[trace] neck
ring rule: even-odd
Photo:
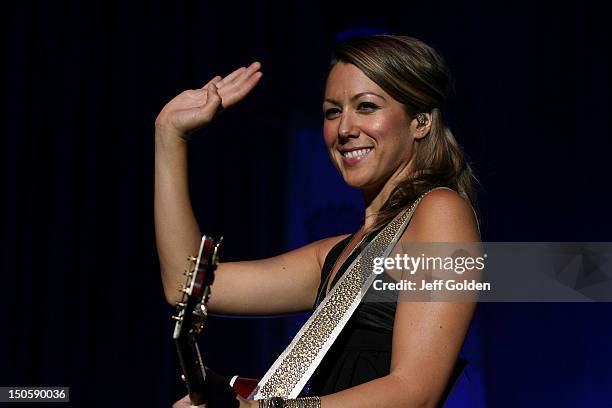
[[[410,163],[407,164],[399,168],[384,182],[380,185],[367,189],[362,189],[365,207],[365,212],[364,229],[367,230],[373,226],[376,220],[378,213],[386,202],[397,185],[402,180],[409,174]]]

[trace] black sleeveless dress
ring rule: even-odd
[[[376,291],[370,288],[338,337],[310,379],[307,394],[314,395],[328,395],[384,376],[390,373],[393,327],[396,309],[397,294],[389,291]],[[337,259],[353,236],[349,236],[334,246],[327,255],[321,273],[321,281],[315,306],[315,309],[326,295],[328,277]],[[466,364],[467,360],[459,359],[441,400],[441,405],[445,400]],[[339,268],[331,287],[335,285],[358,254],[359,246]],[[367,235],[363,243],[369,242],[376,234],[377,230]],[[387,274],[381,274],[379,278],[385,281],[393,282]]]

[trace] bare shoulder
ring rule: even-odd
[[[480,240],[477,224],[473,210],[468,200],[452,190],[444,188],[433,190],[423,198],[416,208],[408,228],[402,237],[402,241],[441,242],[472,242]]]

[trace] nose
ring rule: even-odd
[[[358,137],[358,132],[357,128],[354,123],[351,119],[349,114],[344,114],[341,118],[338,130],[339,137],[342,139],[347,139],[351,137]]]

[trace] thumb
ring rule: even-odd
[[[205,105],[201,109],[204,114],[213,116],[220,110],[222,109],[222,99],[218,92],[217,87],[215,83],[209,83],[207,90],[207,100]]]

